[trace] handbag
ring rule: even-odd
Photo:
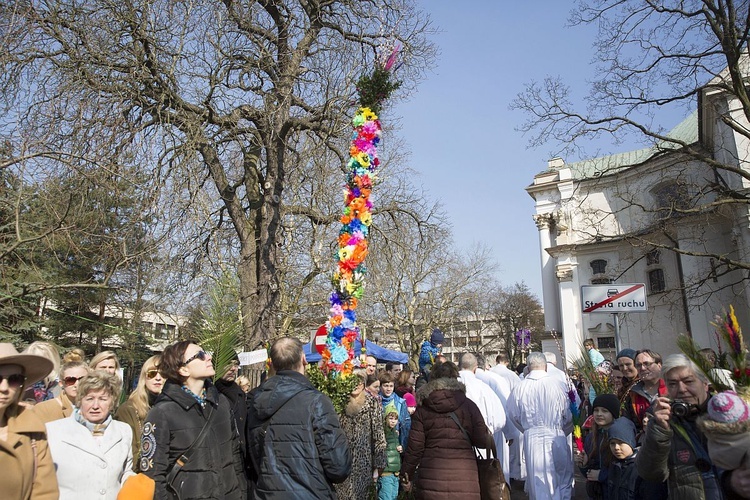
[[[486,449],[487,458],[483,457],[477,448],[473,446],[468,433],[460,423],[455,413],[450,411],[450,416],[458,426],[476,454],[476,459],[479,478],[481,497],[482,500],[510,500],[510,488],[505,479],[501,464],[497,457],[496,447],[493,439],[490,447]]]
[[[180,500],[180,496],[179,487],[173,484],[178,474],[189,460],[195,447],[203,441],[207,433],[211,419],[215,411],[216,410],[209,410],[208,417],[197,437],[186,451],[180,455],[167,473],[166,478],[166,484],[167,488],[173,495],[175,499]],[[209,403],[208,408],[212,408]]]

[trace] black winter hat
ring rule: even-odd
[[[438,344],[442,344],[444,340],[444,336],[443,332],[436,328],[432,331],[431,335],[430,340],[431,343],[436,345]]]
[[[625,443],[635,450],[637,445],[636,442],[636,429],[634,423],[629,419],[625,417],[620,417],[615,420],[608,430],[608,435],[610,440],[615,439]]]
[[[593,403],[592,408],[601,407],[607,409],[613,416],[616,420],[620,415],[620,403],[618,398],[613,394],[603,394],[596,397]]]

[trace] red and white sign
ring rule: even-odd
[[[644,312],[648,310],[646,298],[645,284],[641,283],[635,284],[616,284],[586,285],[581,287],[581,300],[584,313],[605,313],[628,312]]]
[[[314,346],[318,353],[322,355],[326,347],[327,334],[327,330],[325,325],[321,325],[316,332],[314,339]]]

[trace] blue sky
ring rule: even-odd
[[[495,0],[474,0],[460,3],[444,0],[421,0],[420,5],[441,32],[432,38],[441,52],[432,71],[409,100],[400,102],[382,116],[387,123],[389,113],[397,114],[403,126],[399,132],[411,150],[410,166],[421,174],[414,183],[423,187],[431,198],[441,202],[452,223],[455,243],[459,249],[467,249],[481,242],[491,248],[498,265],[497,279],[505,286],[524,281],[541,300],[541,281],[538,233],[532,218],[534,211],[533,199],[523,189],[531,183],[535,174],[545,169],[553,146],[527,149],[528,139],[514,129],[526,121],[522,112],[508,110],[510,102],[532,80],[540,81],[547,76],[561,76],[579,99],[585,95],[587,81],[593,78],[592,56],[596,27],[565,27],[574,2],[547,0],[528,2],[499,2]],[[681,120],[677,117],[663,125],[670,128]],[[570,163],[578,158],[565,158]]]

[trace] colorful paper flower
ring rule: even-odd
[[[375,173],[380,164],[377,149],[380,142],[381,126],[376,113],[388,95],[399,87],[401,83],[391,79],[392,73],[398,66],[397,62],[398,46],[391,44],[378,60],[372,75],[364,75],[357,83],[360,105],[352,119],[352,130],[344,193],[344,206],[340,220],[342,227],[337,238],[337,265],[331,280],[334,289],[329,298],[331,305],[326,325],[327,337],[320,367],[324,382],[339,377],[347,378],[358,363],[353,348],[355,341],[360,335],[360,330],[356,322],[356,311],[358,303],[364,292],[364,279],[366,271],[364,261],[368,253],[368,242],[369,228],[372,224],[372,213],[373,205],[370,199],[371,191],[376,181]],[[362,341],[362,353],[365,346]]]

